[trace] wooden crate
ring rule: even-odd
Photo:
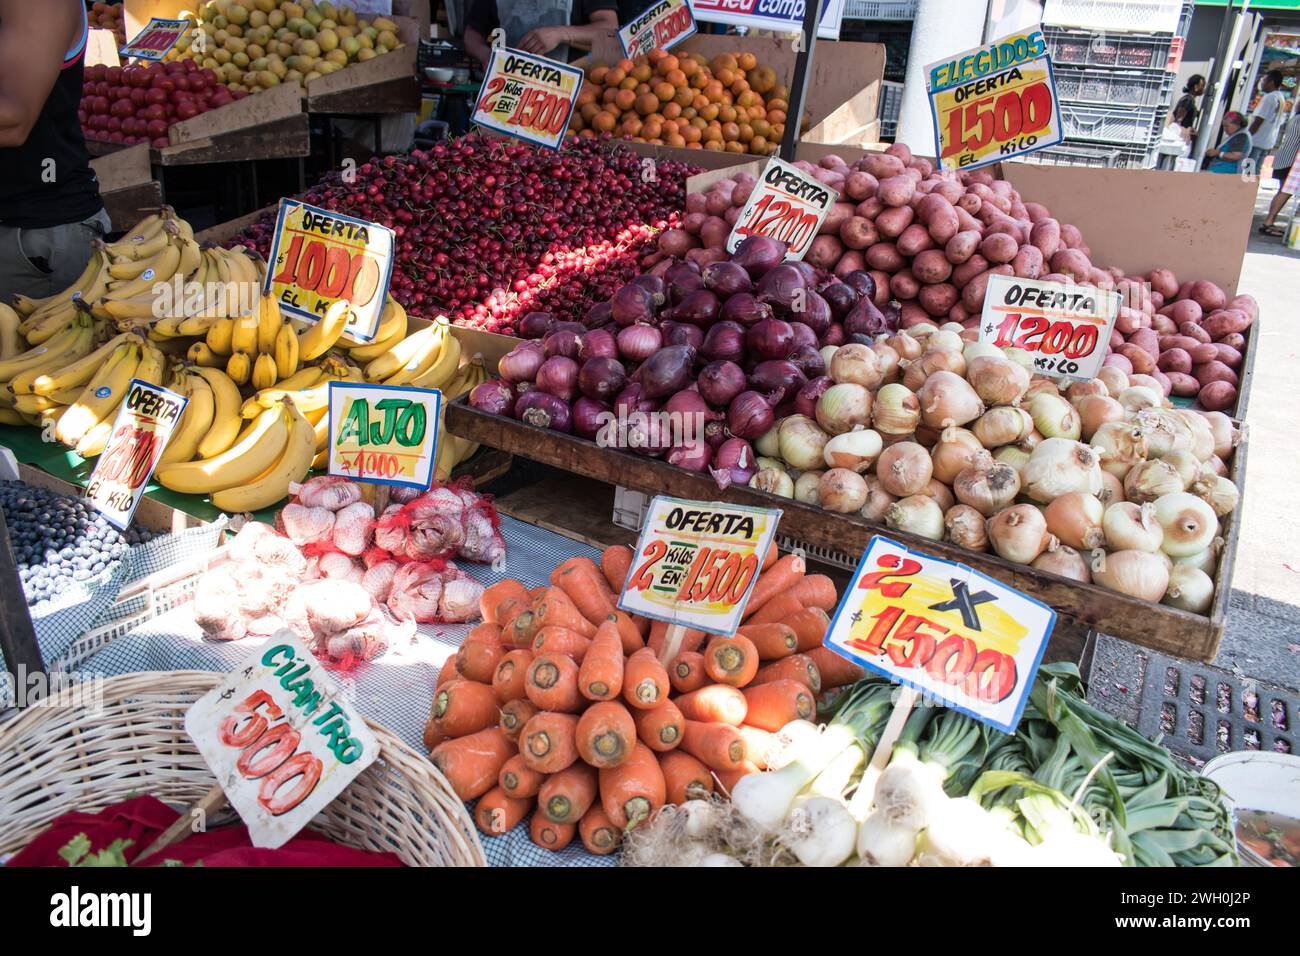
[[[99,182],[100,194],[111,221],[111,232],[123,231],[159,208],[163,201],[161,184],[154,180],[150,158],[150,149],[145,143],[113,151],[92,160],[91,165]]]
[[[1240,509],[1225,520],[1223,530],[1225,544],[1216,575],[1216,599],[1209,615],[1200,615],[1149,602],[1014,563],[991,554],[968,551],[947,542],[932,541],[869,522],[856,515],[843,515],[750,488],[733,486],[720,491],[712,478],[626,451],[598,447],[590,441],[475,410],[462,399],[447,406],[445,426],[453,434],[574,473],[649,494],[662,494],[694,500],[720,500],[783,510],[780,533],[809,545],[859,556],[874,535],[884,535],[939,558],[966,564],[1046,603],[1074,623],[1160,651],[1207,662],[1213,659],[1222,640],[1231,589],[1231,576],[1240,526]],[[1247,445],[1244,440],[1234,456],[1231,477],[1243,494]]]

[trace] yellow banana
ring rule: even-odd
[[[227,360],[225,368],[227,374],[236,384],[241,386],[248,383],[251,376],[252,364],[249,353],[236,350]]]
[[[255,397],[256,402],[263,409],[271,407],[286,399],[293,402],[304,413],[328,407],[329,383],[338,379],[328,378],[316,385],[291,392],[284,392],[278,388],[268,389],[258,393]]]
[[[195,336],[206,335],[212,327],[223,321],[222,317],[210,312],[205,312],[200,314],[187,317],[180,322],[178,327],[180,335],[187,336]]]
[[[132,332],[118,334],[81,359],[52,371],[34,375],[27,373],[17,376],[10,383],[16,395],[26,392],[48,395],[58,390],[76,386],[85,386],[108,357],[112,355],[117,347],[136,337]]]
[[[420,387],[442,389],[451,381],[458,371],[462,350],[459,339],[448,333],[444,338],[441,350],[435,360],[422,374],[410,380],[410,384]]]
[[[261,354],[274,355],[277,337],[285,323],[279,304],[272,295],[264,295],[259,298],[258,321],[256,339],[256,350]]]
[[[350,358],[355,361],[363,364],[374,360],[390,351],[406,338],[407,328],[405,316],[403,312],[403,321],[395,327],[393,333],[383,338],[378,333],[375,341],[367,345],[350,348],[348,353]]]
[[[201,367],[193,370],[206,381],[212,391],[214,400],[214,411],[212,427],[199,443],[198,452],[201,458],[212,458],[230,448],[235,441],[242,424],[240,413],[240,394],[237,386],[222,369]]]
[[[445,320],[441,320],[440,324],[435,327],[439,330],[414,357],[391,375],[383,379],[384,384],[393,386],[409,384],[432,369],[442,355],[450,348],[449,341],[455,340],[447,331],[448,327]],[[455,360],[459,360],[459,345],[457,340]],[[454,372],[455,366],[450,370]]]
[[[254,261],[243,246],[238,246],[233,249],[227,250],[221,250],[229,268],[231,281],[238,283],[258,284],[258,271]]]
[[[315,450],[318,452],[327,450],[329,435],[329,421],[328,408],[303,413],[313,423],[315,446]]]
[[[275,385],[277,380],[277,368],[275,360],[271,355],[263,353],[258,355],[254,362],[250,378],[251,385],[256,389],[269,388]]]
[[[25,414],[38,414],[45,411],[62,407],[60,403],[49,397],[29,394],[14,397],[13,407],[17,412]]]
[[[15,410],[11,408],[0,407],[0,425],[17,426],[24,426],[28,423],[25,418]]]
[[[255,512],[269,507],[286,498],[290,484],[303,482],[311,467],[316,453],[313,427],[291,401],[283,405],[289,422],[289,432],[283,453],[275,463],[247,484],[218,491],[212,494],[212,505],[229,513]]]
[[[151,265],[134,278],[113,282],[102,298],[109,300],[119,300],[133,298],[153,289],[156,284],[169,282],[176,273],[180,264],[180,248],[167,242],[163,250],[151,260]]]
[[[186,352],[186,358],[198,366],[208,368],[225,368],[228,360],[225,356],[216,355],[204,342],[194,342]]]
[[[17,313],[10,306],[0,303],[0,360],[5,360],[13,357],[21,352],[23,343],[19,328],[21,320]]]
[[[157,321],[148,331],[148,336],[151,340],[160,341],[166,339],[182,337],[186,334],[181,331],[180,324],[186,320],[182,317],[174,316],[165,316]]]
[[[299,343],[298,338],[291,324],[287,322],[281,322],[273,346],[273,355],[278,377],[286,380],[297,372],[299,364]]]
[[[76,445],[76,453],[84,459],[96,457],[103,452],[112,434],[121,400],[125,397],[125,388],[116,405],[107,411],[100,421],[90,428]],[[146,345],[140,362],[133,377],[154,384],[160,384],[164,374],[166,361],[163,353],[151,346]]]
[[[144,345],[141,361],[134,374],[134,378],[156,385],[162,385],[167,369],[167,359],[164,353],[150,343]]]
[[[60,422],[55,436],[65,444],[75,447],[90,429],[119,403],[125,390],[141,361],[142,347],[138,342],[127,342],[116,348],[111,358],[100,368],[83,389],[80,396]]]
[[[89,288],[102,272],[106,274],[108,259],[103,243],[97,240],[93,243],[93,251],[81,273],[69,287],[51,296],[36,299],[19,294],[14,296],[14,311],[23,318],[31,316],[39,310],[70,301],[75,293],[84,293],[85,289]]]
[[[196,272],[199,266],[201,258],[201,247],[193,238],[192,232],[186,222],[184,228],[190,232],[187,236],[183,234],[175,240],[181,250],[180,264],[176,272],[184,278],[188,278]],[[183,220],[178,220],[178,223],[183,223]]]
[[[300,361],[311,361],[326,353],[337,341],[351,316],[350,304],[345,300],[338,300],[332,304],[323,316],[298,336]]]
[[[19,374],[33,367],[44,367],[57,363],[75,361],[91,351],[94,333],[88,318],[78,316],[65,328],[45,342],[9,359],[0,361],[0,381],[10,381]]]
[[[126,256],[129,250],[134,249],[145,241],[153,239],[162,232],[164,224],[171,212],[170,207],[164,207],[160,212],[147,216],[139,222],[120,239],[105,246],[106,250],[111,254],[117,256]]]
[[[400,341],[400,337],[404,337],[407,326],[407,316],[403,307],[390,296],[386,300],[374,338],[368,343],[361,343],[346,333],[340,337],[340,344],[351,352],[358,361],[368,361],[382,353],[382,351],[376,352],[368,358],[354,353],[374,349],[380,342],[392,339],[397,336],[396,341]]]
[[[446,332],[447,324],[444,318],[410,335],[388,352],[371,361],[365,366],[364,373],[367,381],[376,382],[383,381],[413,362],[417,362],[428,353],[431,346],[436,357],[436,350],[440,345],[441,336]]]
[[[253,355],[257,354],[258,348],[258,338],[259,322],[258,317],[256,313],[238,316],[235,321],[232,339],[232,351],[236,353],[243,352]]]
[[[282,403],[264,412],[248,435],[219,455],[198,461],[173,464],[157,469],[156,479],[165,487],[181,493],[208,494],[250,483],[283,456],[289,437],[288,418]]]
[[[127,299],[110,300],[102,298],[92,305],[92,313],[95,317],[115,321],[119,326],[144,324],[152,325],[157,317],[155,313],[158,307],[158,296],[151,291],[146,291],[140,295]]]
[[[212,390],[206,381],[196,374],[189,373],[184,378],[188,401],[159,462],[159,467],[170,464],[190,461],[196,456],[200,442],[212,427],[215,411],[215,402]]]
[[[228,356],[233,350],[233,336],[235,324],[235,320],[230,318],[221,318],[208,329],[205,341],[212,352],[218,355]]]

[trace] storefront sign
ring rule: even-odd
[[[121,50],[121,55],[126,58],[144,59],[157,61],[163,59],[179,40],[192,26],[188,19],[162,19],[154,17],[150,20],[138,35],[127,43]]]
[[[281,199],[263,292],[276,298],[284,312],[311,322],[319,321],[337,299],[349,300],[353,314],[344,333],[360,344],[374,340],[389,287],[393,264],[394,232],[387,227],[289,199]]]
[[[1057,615],[1051,608],[969,567],[929,556],[877,535],[872,539],[829,627],[824,644],[839,654],[1010,734],[1015,730]]]
[[[162,455],[187,403],[187,398],[156,385],[132,378],[117,413],[112,433],[97,461],[86,488],[85,497],[113,526],[121,530],[128,527],[151,476]]]
[[[185,717],[185,729],[247,827],[254,847],[280,848],[341,793],[378,755],[379,745],[368,726],[311,653],[292,632],[282,629],[225,679],[192,705]]]
[[[692,0],[696,20],[703,22],[718,23],[784,33],[802,33],[805,10],[804,0]],[[845,7],[844,0],[820,0],[822,11],[817,37],[838,40]]]
[[[372,483],[427,488],[431,480],[438,437],[441,392],[435,389],[335,381],[329,383],[329,474]]]
[[[943,169],[970,169],[1024,155],[1062,141],[1061,123],[1051,63],[1041,29],[1034,27],[925,66],[929,98],[935,125],[937,154]]]
[[[1121,301],[1118,293],[1087,286],[1023,279],[1012,276],[993,275],[989,278],[979,332],[979,341],[1002,347],[1022,348],[1034,357],[1034,372],[1047,376],[1090,379],[1095,377],[1105,357]]]
[[[648,54],[657,49],[666,50],[697,32],[696,22],[691,7],[691,0],[656,0],[638,16],[619,29],[618,36],[625,56],[631,59]]]
[[[557,61],[501,46],[493,47],[471,121],[498,132],[557,150],[564,138],[583,80],[583,71]]]
[[[659,496],[652,499],[618,608],[628,612],[715,634],[731,635],[736,631],[781,517],[781,510],[685,500]]]
[[[786,260],[803,260],[829,210],[839,198],[838,192],[792,165],[772,155],[768,160],[756,185],[737,219],[725,247],[732,253],[742,240],[752,235],[766,236],[787,243]]]

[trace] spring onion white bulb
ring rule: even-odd
[[[801,746],[796,746],[794,758],[779,770],[747,775],[738,781],[732,792],[732,804],[746,818],[762,828],[773,831],[779,828],[789,814],[791,807],[801,790],[814,778],[844,749],[857,742],[853,734],[846,726],[831,724],[825,731]]]
[[[1164,533],[1161,549],[1172,558],[1189,556],[1201,552],[1211,544],[1218,532],[1218,520],[1213,509],[1206,501],[1187,492],[1179,492],[1160,496],[1154,503],[1154,514]]]
[[[877,781],[874,793],[874,802],[878,812],[892,825],[918,831],[927,827],[932,812],[941,802],[949,799],[943,791],[941,772],[934,766],[923,763],[913,754],[905,749],[895,753]]]
[[[791,815],[791,824],[780,841],[790,849],[805,867],[833,867],[843,863],[854,853],[857,835],[856,823],[843,803],[838,799],[817,796],[799,799]]]
[[[702,867],[743,867],[742,863],[734,858],[722,853],[715,852],[703,856],[696,865]]]
[[[861,866],[884,867],[897,867],[906,866],[916,853],[917,831],[908,827],[891,824],[884,812],[877,810],[869,815],[859,827],[857,837],[857,853]]]
[[[997,847],[1008,834],[1004,824],[974,800],[964,797],[936,802],[918,846],[918,862],[924,866],[960,867],[993,865]]]
[[[1163,528],[1156,519],[1153,505],[1149,503],[1140,505],[1133,502],[1122,501],[1107,506],[1102,519],[1102,528],[1108,549],[1113,551],[1136,550],[1153,553],[1159,550],[1164,536]]]
[[[767,740],[767,752],[763,755],[765,763],[770,770],[779,770],[797,758],[804,749],[811,746],[820,736],[821,730],[816,724],[808,720],[796,719],[784,725]]]
[[[1175,565],[1169,574],[1169,582],[1162,603],[1199,614],[1207,613],[1213,601],[1214,589],[1214,582],[1208,574],[1199,568],[1188,565]]]

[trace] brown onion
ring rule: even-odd
[[[1098,377],[1093,379],[1076,381],[1068,386],[1065,393],[1068,400],[1077,405],[1082,398],[1089,396],[1096,396],[1109,397],[1110,393],[1106,383]]]
[[[1155,517],[1154,506],[1149,503],[1140,505],[1133,502],[1122,501],[1108,505],[1103,513],[1102,526],[1107,548],[1112,551],[1133,550],[1155,552],[1160,549],[1164,534],[1163,529]]]
[[[870,346],[878,358],[879,367],[883,382],[891,382],[896,380],[899,370],[901,358],[897,351],[884,342],[878,342]]]
[[[1227,460],[1240,440],[1240,434],[1230,418],[1222,412],[1215,411],[1201,413],[1209,424],[1214,441],[1214,455],[1223,461]]]
[[[846,468],[861,474],[867,470],[883,449],[881,437],[876,431],[859,427],[850,431],[831,437],[824,446],[823,455],[826,465],[832,468]]]
[[[966,376],[979,398],[989,405],[1012,405],[1020,402],[1031,383],[1029,374],[1020,366],[1001,356],[981,356],[970,360]]]
[[[852,383],[860,385],[870,390],[874,390],[880,386],[882,378],[878,356],[869,346],[856,343],[850,343],[837,349],[829,364],[828,373],[837,383]]]
[[[922,422],[930,428],[944,428],[954,425],[961,426],[978,418],[984,411],[984,405],[969,383],[956,374],[946,371],[937,371],[928,377],[917,394],[920,402]]]
[[[1126,500],[1123,487],[1122,481],[1111,472],[1102,470],[1102,490],[1095,496],[1105,506]]]
[[[1026,492],[1031,499],[1047,504],[1061,495],[1074,491],[1095,495],[1101,490],[1101,471],[1097,452],[1089,446],[1067,438],[1047,438],[1035,448],[1023,470],[1023,479]]]
[[[1094,582],[1111,590],[1152,602],[1159,602],[1165,595],[1169,581],[1169,568],[1161,557],[1146,551],[1130,550],[1120,550],[1105,555],[1092,572]]]
[[[953,483],[953,488],[956,498],[962,503],[971,506],[987,517],[991,516],[1011,504],[1020,490],[1021,484],[1019,472],[1012,466],[996,461],[987,451],[977,453],[972,464],[957,475]]]
[[[886,344],[898,354],[900,359],[912,361],[919,359],[925,348],[919,340],[906,332],[899,331],[886,339]]]
[[[871,409],[872,423],[875,429],[883,435],[898,436],[912,435],[920,421],[920,401],[913,392],[902,384],[892,383],[883,386],[875,394]]]
[[[945,514],[946,539],[953,543],[972,551],[983,552],[988,550],[988,541],[985,517],[969,505],[959,504],[948,509]]]
[[[1168,583],[1162,603],[1198,614],[1206,614],[1212,605],[1215,587],[1212,578],[1202,569],[1188,565],[1176,565],[1170,570]]]
[[[790,466],[802,470],[819,468],[824,462],[824,449],[829,437],[812,419],[796,414],[783,419],[778,427],[779,456]]]
[[[815,470],[803,472],[794,482],[794,499],[807,504],[815,505],[819,504],[819,489],[820,479],[825,472]]]
[[[883,449],[876,462],[875,470],[883,489],[899,498],[919,494],[931,479],[933,471],[931,458],[921,446],[914,442],[899,442]]]
[[[1149,451],[1144,428],[1129,422],[1118,421],[1105,423],[1099,427],[1090,440],[1090,445],[1099,453],[1102,469],[1122,480],[1137,463],[1148,457]]]
[[[1172,558],[1187,557],[1198,553],[1209,547],[1217,534],[1219,526],[1218,519],[1209,503],[1190,493],[1180,491],[1159,497],[1154,503],[1154,514],[1164,533],[1160,547],[1163,552]]]
[[[1022,408],[1009,405],[999,405],[988,410],[971,425],[971,431],[985,449],[992,449],[1018,442],[1032,431],[1034,427],[1032,417]]]
[[[1129,471],[1124,480],[1125,497],[1129,501],[1141,504],[1154,501],[1162,496],[1185,490],[1182,477],[1172,464],[1162,459],[1150,459],[1138,463]]]
[[[1076,549],[1090,551],[1104,546],[1106,539],[1101,526],[1105,508],[1095,496],[1079,492],[1071,492],[1053,499],[1044,512],[1049,532],[1062,543]]]
[[[842,468],[833,468],[822,474],[818,487],[818,497],[820,505],[827,510],[845,514],[859,511],[868,499],[868,487],[866,481],[857,472]]]
[[[988,520],[987,533],[994,551],[1005,559],[1022,564],[1029,564],[1045,550],[1053,539],[1047,530],[1044,516],[1035,506],[1027,504],[1019,504],[1004,509]]]
[[[932,478],[920,493],[933,499],[945,512],[957,503],[949,486]]]
[[[947,484],[951,484],[960,472],[971,465],[976,455],[984,450],[977,437],[967,429],[954,426],[943,430],[931,451],[932,471],[933,477]]]
[[[856,427],[868,425],[871,421],[873,400],[872,393],[860,384],[846,382],[833,385],[827,389],[817,401],[815,413],[818,424],[830,435],[838,435],[852,430]]]
[[[1023,468],[1029,462],[1031,455],[1016,445],[1008,445],[997,449],[994,453],[995,459],[1012,466],[1021,474],[1023,484]]]
[[[1081,436],[1081,420],[1078,412],[1067,400],[1058,395],[1042,393],[1037,395],[1030,401],[1029,408],[1036,430],[1046,439],[1058,438],[1076,440]]]
[[[942,540],[944,532],[944,515],[938,504],[931,498],[919,494],[901,498],[891,506],[885,517],[885,523],[889,527],[933,540]]]
[[[861,516],[869,521],[878,523],[883,522],[890,507],[898,498],[886,492],[880,484],[878,478],[872,476],[867,479],[868,489],[868,499],[860,511]]]
[[[1124,421],[1125,413],[1122,404],[1107,396],[1095,394],[1088,394],[1080,397],[1074,404],[1081,423],[1081,438],[1089,442],[1101,426],[1109,422]]]
[[[1122,369],[1112,366],[1103,366],[1098,372],[1097,378],[1106,385],[1109,396],[1113,397],[1117,395],[1129,386],[1128,376]]]
[[[1059,545],[1051,547],[1036,558],[1030,565],[1034,568],[1084,583],[1091,583],[1091,575],[1088,563],[1079,551],[1069,545]]]
[[[1060,397],[1060,391],[1058,385],[1053,380],[1037,376],[1032,378],[1029,386],[1026,390],[1022,400],[1027,403],[1037,396],[1045,394]]]

